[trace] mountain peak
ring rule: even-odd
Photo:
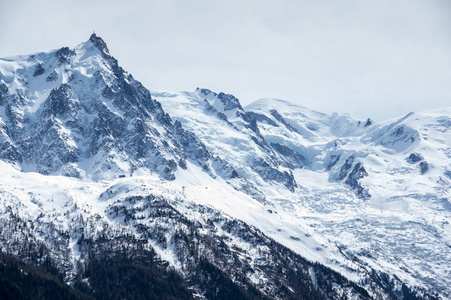
[[[94,44],[93,45],[101,51],[109,54],[109,51],[107,46],[104,40],[100,37],[95,34],[97,33],[94,33],[90,36],[89,41],[90,41]]]
[[[201,88],[197,87],[196,90],[197,93],[202,94],[206,96],[210,95],[210,94],[214,96],[215,97],[218,95],[214,92],[210,90],[205,88]]]

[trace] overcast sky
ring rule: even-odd
[[[376,120],[384,120],[414,111],[451,106],[451,0],[379,0],[375,1],[353,0],[330,1],[312,0],[198,1],[176,0],[155,1],[73,0],[0,0],[0,57],[38,52],[67,46],[72,47],[88,39],[93,30],[107,42],[111,54],[119,60],[120,65],[151,90],[192,91],[197,87],[205,87],[217,92],[221,91],[236,95],[244,105],[261,98],[279,98],[326,113],[347,112],[359,119],[370,117]]]

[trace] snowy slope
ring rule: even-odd
[[[144,243],[146,249],[155,251],[188,280],[193,280],[196,258],[189,259],[191,251],[231,274],[231,279],[243,288],[254,286],[266,296],[284,298],[296,289],[296,282],[277,279],[279,275],[267,265],[280,265],[284,274],[303,268],[309,279],[303,279],[313,287],[323,275],[332,286],[314,287],[331,299],[339,296],[364,298],[357,287],[327,277],[328,272],[303,259],[322,264],[356,282],[374,298],[404,298],[410,290],[425,298],[436,293],[451,298],[451,207],[449,189],[451,182],[451,109],[408,114],[404,117],[380,123],[354,120],[348,115],[324,114],[277,99],[261,99],[245,107],[232,95],[201,89],[191,92],[169,92],[149,91],[119,66],[102,39],[94,35],[87,41],[72,49],[66,48],[39,54],[0,59],[0,168],[0,216],[6,226],[0,236],[2,250],[25,259],[23,249],[25,241],[35,248],[42,244],[51,259],[66,272],[66,280],[71,283],[89,257],[91,241],[101,244],[107,237],[118,247],[135,247]],[[192,282],[191,286],[199,295],[204,292],[202,282]]]
[[[282,145],[305,159],[301,168],[291,168],[298,187],[294,193],[288,193],[269,184],[258,182],[259,189],[264,192],[268,204],[277,207],[292,218],[291,223],[298,224],[306,234],[322,246],[311,242],[311,250],[306,251],[291,241],[280,241],[311,259],[325,263],[320,257],[328,257],[332,261],[348,260],[391,274],[395,274],[410,284],[432,288],[447,292],[449,284],[450,207],[448,189],[449,179],[448,147],[451,143],[448,131],[450,114],[449,109],[428,113],[408,115],[408,117],[375,124],[371,120],[357,121],[346,115],[327,115],[275,99],[262,99],[243,109],[256,123],[260,134],[272,149]],[[236,115],[230,115],[231,121],[206,113],[204,103],[210,99],[198,91],[191,93],[152,93],[170,114],[196,133],[212,152],[246,165],[246,156],[257,157],[259,149],[245,130],[238,130],[231,126],[236,123]],[[411,164],[409,158],[412,153],[421,155],[423,160]],[[240,152],[235,146],[247,143],[255,148],[243,147]]]
[[[327,116],[278,101],[265,99],[249,105],[246,109],[266,116],[278,126],[272,126],[266,122],[259,123],[261,133],[267,140],[278,138],[286,145],[299,143],[304,146],[301,153],[312,153],[311,166],[294,172],[299,188],[299,194],[286,201],[285,208],[314,228],[315,232],[337,246],[348,258],[398,276],[411,284],[433,287],[445,292],[449,296],[451,257],[450,230],[451,207],[449,191],[450,177],[449,148],[451,144],[450,120],[451,112],[450,108],[421,113],[410,114],[405,117],[376,124],[354,122],[347,117]],[[358,199],[343,188],[353,183],[365,189],[370,197],[357,193]],[[271,110],[277,108],[280,115],[300,132],[294,132],[271,116]],[[346,174],[345,170],[357,170],[365,173],[354,182],[348,180],[353,172]],[[317,131],[322,139],[314,136]]]
[[[288,216],[268,217],[269,213],[260,203],[220,182],[216,182],[198,167],[190,166],[191,171],[180,170],[178,174],[179,180],[170,183],[155,176],[140,176],[129,178],[122,178],[109,182],[84,182],[74,178],[20,172],[8,164],[0,162],[1,167],[7,172],[0,174],[0,215],[4,227],[0,235],[0,248],[29,262],[29,251],[24,251],[23,240],[28,248],[43,250],[54,263],[61,266],[69,284],[74,281],[90,258],[89,245],[109,241],[122,252],[125,246],[132,248],[139,244],[144,245],[144,249],[154,251],[186,278],[197,276],[194,272],[197,257],[205,257],[228,272],[241,278],[238,282],[242,284],[243,277],[269,297],[295,298],[295,294],[291,294],[296,288],[290,280],[278,281],[279,268],[283,273],[303,269],[305,278],[312,287],[315,277],[329,276],[318,266],[307,261],[267,238],[263,232],[248,225],[253,223],[270,233],[278,232],[277,238],[306,255],[317,244],[311,239],[293,242],[292,237],[303,234],[302,230],[293,224]],[[340,279],[340,285],[329,279],[331,290],[326,286],[322,287],[330,299],[345,295],[355,299],[361,291],[355,285]],[[191,287],[199,296],[205,292],[194,281]],[[248,222],[244,223],[229,216],[226,212],[236,213],[242,211],[236,216]],[[383,295],[384,291],[378,286],[370,292]],[[268,266],[278,266],[277,270],[268,270]],[[289,261],[282,259],[286,255],[291,257]],[[192,254],[194,245],[198,249]],[[356,276],[348,271],[350,277]],[[181,238],[181,232],[187,236]]]

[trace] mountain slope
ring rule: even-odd
[[[322,257],[334,257],[334,261],[350,260],[354,263],[399,276],[412,284],[447,292],[449,258],[449,223],[450,217],[448,188],[449,168],[446,146],[451,143],[448,131],[449,110],[410,115],[405,118],[376,124],[369,119],[364,122],[354,120],[348,116],[326,115],[276,99],[262,99],[244,108],[265,144],[273,153],[277,153],[282,163],[289,163],[297,185],[294,193],[287,193],[270,183],[258,182],[259,190],[264,191],[266,204],[271,211],[283,211],[295,218],[291,221],[300,225],[304,234],[311,236],[323,253],[319,255],[312,245],[307,257],[328,264]],[[204,113],[210,102],[202,89],[192,93],[153,93],[165,110],[192,130],[198,132],[198,136],[211,152],[226,155],[228,161],[235,161],[238,165],[247,166],[246,155],[258,158],[260,147],[237,149],[236,145],[255,145],[245,130],[240,130],[225,116]],[[428,131],[431,137],[419,136],[421,131]],[[426,159],[437,162],[432,169]],[[293,244],[292,248],[302,252],[300,245]],[[247,178],[257,178],[251,172],[247,172]],[[410,156],[417,157],[417,161],[411,163]],[[273,237],[288,245],[288,241]],[[232,119],[239,114],[231,114]]]
[[[450,228],[449,223],[450,218],[449,171],[449,148],[451,144],[450,123],[451,109],[445,109],[408,115],[402,118],[375,124],[371,122],[354,122],[348,118],[322,115],[278,101],[266,100],[249,105],[246,109],[265,116],[268,120],[259,123],[261,133],[268,140],[277,138],[293,149],[299,149],[297,143],[302,140],[300,154],[313,153],[309,168],[293,172],[302,192],[283,205],[335,245],[348,257],[365,265],[393,274],[415,285],[433,286],[449,295]],[[282,124],[273,115],[276,106],[280,115],[299,132],[294,132]],[[342,189],[346,185],[357,195],[357,199]],[[322,139],[315,138],[318,131]]]
[[[99,37],[92,35],[89,41],[81,44],[74,49],[64,48],[52,52],[1,60],[0,66],[1,106],[1,137],[5,142],[0,157],[15,163],[26,171],[36,171],[43,174],[58,174],[80,178],[90,178],[94,180],[115,178],[120,175],[128,176],[150,171],[155,172],[167,179],[173,179],[177,167],[184,167],[188,158],[204,166],[206,170],[210,170],[211,158],[202,145],[197,142],[195,138],[185,142],[185,131],[163,111],[160,104],[152,99],[149,92],[137,81],[118,66],[117,62],[109,53],[105,43]]]

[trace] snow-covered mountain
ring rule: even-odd
[[[44,53],[0,59],[0,186],[1,250],[36,265],[51,264],[70,285],[95,292],[94,274],[87,272],[98,259],[125,253],[130,257],[158,258],[160,268],[175,270],[194,297],[215,298],[230,285],[244,298],[385,298],[451,298],[451,208],[449,187],[451,183],[451,108],[421,113],[410,113],[405,117],[380,123],[354,120],[348,115],[328,115],[276,99],[261,99],[245,107],[234,96],[199,88],[193,92],[163,92],[148,90],[119,66],[100,37],[92,35],[89,40],[72,49],[64,48]],[[225,278],[222,283],[211,281],[213,271]]]

